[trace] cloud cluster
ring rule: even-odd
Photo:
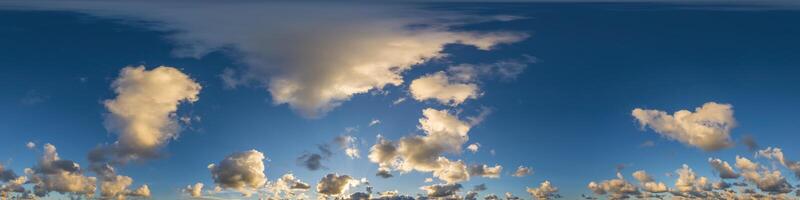
[[[421,187],[420,189],[426,192],[427,197],[432,198],[440,198],[451,199],[456,198],[458,194],[457,194],[460,189],[462,189],[462,185],[460,184],[454,183],[456,184],[438,184],[426,186]]]
[[[778,161],[781,165],[785,167],[794,173],[797,178],[800,178],[800,161],[794,161],[785,159],[782,151],[780,148],[768,147],[768,148],[761,150],[758,151],[757,154],[759,156]]]
[[[309,184],[302,181],[297,178],[291,173],[285,174],[275,181],[267,184],[267,190],[273,195],[272,198],[277,199],[294,199],[303,194],[311,188]]]
[[[453,183],[468,180],[470,175],[464,162],[460,160],[456,161],[451,161],[442,155],[446,153],[452,153],[456,154],[461,153],[463,145],[467,142],[469,138],[467,134],[473,124],[461,120],[456,116],[451,114],[446,110],[437,110],[430,108],[423,110],[423,118],[419,119],[419,128],[426,134],[401,138],[398,142],[393,142],[380,137],[377,144],[373,145],[370,150],[369,158],[371,162],[379,164],[379,170],[388,171],[396,169],[405,172],[415,170],[423,172],[433,172],[434,176],[449,183]]]
[[[539,187],[535,188],[527,188],[527,192],[531,194],[531,196],[535,199],[541,200],[545,200],[560,197],[557,193],[559,188],[553,187],[549,181],[545,181],[541,183]]]
[[[36,196],[43,197],[47,195],[51,192],[66,193],[89,196],[95,195],[97,178],[93,177],[88,177],[83,175],[79,164],[69,160],[64,160],[59,157],[55,146],[46,143],[43,147],[43,154],[38,163],[35,167],[26,169],[25,173],[29,178],[28,182],[34,185],[33,190]]]
[[[713,102],[709,102],[700,107],[696,108],[694,112],[686,110],[680,110],[671,115],[663,111],[637,108],[632,111],[632,115],[639,122],[642,127],[648,126],[655,131],[665,137],[708,151],[716,151],[733,145],[730,135],[730,131],[737,125],[733,115],[732,105],[728,104],[720,104]]]
[[[208,167],[211,173],[212,178],[217,185],[223,189],[232,189],[241,192],[246,196],[248,196],[255,190],[263,186],[266,182],[266,177],[264,173],[265,168],[263,161],[265,158],[264,154],[255,150],[251,150],[247,151],[234,153],[225,158],[217,164],[210,164]]]

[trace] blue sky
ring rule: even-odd
[[[290,9],[324,12],[306,15],[264,14],[263,18],[253,18],[254,12],[231,13],[229,17],[213,17],[229,11],[249,7],[256,11],[264,5],[231,4],[217,11],[203,6],[184,8],[171,3],[155,11],[149,4],[111,5],[77,2],[56,4],[6,5],[0,11],[0,76],[0,164],[20,174],[39,163],[44,143],[55,145],[61,158],[80,163],[84,176],[100,176],[89,170],[88,152],[98,147],[112,146],[122,133],[106,126],[112,115],[103,101],[119,98],[112,85],[126,66],[144,66],[147,71],[163,65],[173,67],[202,86],[194,103],[180,102],[173,121],[182,116],[194,118],[191,124],[181,123],[177,136],[156,148],[158,156],[114,165],[118,174],[133,177],[132,189],[146,183],[155,199],[190,199],[182,190],[187,184],[205,183],[204,196],[243,198],[232,188],[226,193],[213,193],[213,185],[220,185],[206,166],[220,162],[230,154],[254,149],[265,154],[266,179],[273,182],[289,171],[312,187],[306,194],[316,198],[319,179],[330,172],[368,179],[375,191],[396,190],[411,197],[424,193],[422,186],[448,183],[425,171],[392,169],[393,178],[375,177],[380,165],[367,158],[378,134],[394,142],[425,133],[419,122],[426,107],[444,111],[464,121],[486,110],[492,110],[480,123],[471,124],[468,141],[458,146],[480,143],[479,151],[444,152],[441,156],[471,164],[502,165],[500,178],[472,176],[469,180],[455,181],[464,187],[457,193],[463,197],[473,186],[484,183],[489,188],[478,196],[510,192],[525,199],[533,198],[526,190],[549,180],[566,200],[592,194],[588,182],[614,179],[619,165],[627,181],[640,185],[630,174],[642,169],[674,190],[677,170],[684,164],[713,181],[721,180],[708,161],[711,156],[735,164],[737,154],[761,163],[767,169],[781,171],[791,185],[800,183],[790,168],[753,153],[740,142],[751,135],[761,147],[780,147],[788,160],[800,159],[797,108],[800,72],[798,51],[800,28],[795,22],[800,15],[796,10],[741,6],[733,9],[723,6],[639,3],[455,3],[374,5],[380,12],[353,5],[335,5],[328,9],[309,3],[286,6]],[[442,54],[399,71],[401,83],[369,88],[368,92],[348,93],[345,98],[308,107],[303,93],[294,94],[300,99],[276,100],[276,80],[300,77],[298,84],[309,84],[337,72],[350,59],[394,63],[392,56],[408,52],[403,49],[375,56],[381,49],[362,49],[387,38],[424,42],[412,52],[432,46],[442,49],[420,55]],[[735,144],[718,150],[707,151],[654,130],[651,123],[643,128],[631,113],[636,108],[666,111],[694,110],[708,102],[730,104],[737,125],[725,134]],[[510,62],[525,66],[521,72],[509,77],[497,72],[482,73],[462,84],[472,84],[480,90],[460,103],[442,103],[433,98],[417,100],[409,85],[415,80],[462,64],[482,69],[500,69]],[[319,144],[327,144],[334,153],[314,171],[298,164],[298,156],[316,153]],[[352,135],[361,158],[351,159],[332,141],[339,135]],[[495,46],[489,50],[468,43],[479,38],[458,33],[494,33],[482,36]],[[521,177],[511,176],[519,165],[531,167],[535,173]],[[228,85],[222,79],[225,69],[233,71],[238,84]],[[410,34],[392,35],[398,23]],[[461,38],[453,41],[431,36],[438,34]],[[350,189],[351,193],[365,190],[364,184]],[[209,17],[190,16],[192,9]],[[420,13],[418,18],[408,16],[407,10]],[[44,199],[62,197],[55,191]],[[25,148],[28,141],[37,144],[33,149]],[[370,44],[350,46],[349,42],[364,42]]]

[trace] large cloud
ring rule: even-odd
[[[741,170],[741,175],[745,180],[750,182],[756,185],[756,187],[762,191],[773,194],[778,193],[786,193],[791,192],[793,188],[779,170],[771,170],[763,168],[758,164],[753,162],[746,158],[737,156],[735,166]]]
[[[65,2],[58,1],[24,2],[18,4],[41,9],[75,10],[99,16],[144,21],[157,23],[142,23],[153,29],[172,33],[167,37],[177,43],[176,56],[199,57],[219,49],[233,54],[249,67],[238,75],[227,71],[227,82],[233,86],[248,80],[253,80],[264,85],[271,94],[275,104],[286,104],[308,117],[320,116],[353,96],[391,85],[403,84],[403,73],[417,64],[446,56],[442,51],[447,44],[460,44],[473,46],[481,50],[491,50],[496,44],[513,43],[526,38],[526,34],[509,32],[475,32],[455,31],[450,27],[461,24],[496,19],[492,17],[467,16],[451,12],[429,12],[410,5],[395,4],[391,7],[368,4],[308,4],[284,2],[262,2],[248,1],[226,4],[211,1],[195,2],[189,5],[178,2],[155,3],[135,1],[115,1],[111,2],[81,1]]]
[[[138,159],[155,155],[158,148],[166,144],[169,140],[177,137],[179,128],[175,118],[175,114],[181,102],[194,102],[198,100],[198,96],[201,86],[177,68],[162,66],[147,70],[142,66],[137,67],[126,67],[122,69],[119,76],[113,83],[112,87],[117,95],[114,99],[107,100],[103,103],[109,112],[106,119],[106,125],[109,130],[118,134],[119,138],[114,150],[119,159],[124,160]]]
[[[264,154],[255,150],[250,150],[248,151],[240,152],[229,155],[218,164],[212,164],[208,166],[214,181],[218,186],[224,189],[233,189],[241,192],[248,197],[252,191],[263,186],[266,182],[266,177],[264,173],[265,168],[263,161],[265,158]]]
[[[733,116],[732,106],[729,104],[720,104],[713,102],[709,102],[698,108],[693,112],[686,110],[680,110],[671,115],[663,111],[637,108],[632,111],[632,115],[638,120],[642,127],[648,126],[663,136],[708,151],[713,151],[732,146],[733,143],[730,137],[730,130],[736,126],[736,122]]]

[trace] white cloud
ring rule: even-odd
[[[330,174],[326,174],[318,183],[316,187],[317,193],[327,196],[338,197],[346,194],[350,187],[356,186],[364,182],[355,179],[350,176],[346,175]]]
[[[360,158],[360,152],[358,148],[357,147],[357,142],[356,144],[357,139],[356,137],[348,135],[340,135],[334,139],[334,141],[339,147],[345,151],[345,155],[352,159]]]
[[[33,142],[27,142],[26,145],[27,148],[30,149],[34,149],[36,146],[37,145]]]
[[[428,197],[433,198],[444,198],[451,199],[457,197],[457,192],[462,188],[462,184],[437,184],[428,186],[424,186],[420,188],[421,190],[425,191]]]
[[[527,188],[527,192],[530,193],[533,198],[539,200],[545,200],[554,198],[558,197],[557,192],[558,192],[558,188],[551,185],[550,181],[545,181],[541,183],[539,187],[535,188]]]
[[[378,119],[374,119],[371,121],[370,122],[368,126],[373,126],[381,123],[382,122]]]
[[[733,116],[732,106],[729,104],[720,104],[713,102],[709,102],[700,107],[695,109],[695,112],[684,110],[677,111],[672,116],[661,110],[649,110],[637,108],[632,111],[632,115],[636,118],[642,127],[648,126],[658,133],[665,137],[708,151],[713,151],[732,146],[733,144],[730,135],[730,130],[736,126],[736,122]]]
[[[589,183],[588,187],[594,194],[601,195],[607,195],[609,199],[626,199],[632,196],[635,196],[640,194],[639,188],[624,179],[621,173],[617,172],[617,178],[603,181],[599,183],[593,181]]]
[[[292,173],[287,173],[277,180],[272,183],[269,183],[267,186],[268,191],[273,194],[272,199],[296,199],[299,195],[303,194],[310,189],[311,186],[295,177]]]
[[[763,150],[759,150],[757,153],[758,156],[761,156],[769,159],[776,160],[782,165],[787,168],[794,173],[796,177],[800,178],[800,162],[798,161],[793,161],[785,159],[782,150],[779,148],[769,147]]]
[[[68,193],[79,195],[92,196],[95,192],[97,179],[94,177],[88,177],[83,175],[78,164],[69,160],[63,160],[59,157],[55,146],[46,143],[43,147],[43,154],[37,166],[31,169],[26,169],[26,175],[30,178],[29,183],[34,184],[33,190],[36,196],[43,197],[51,192]]]
[[[502,171],[502,166],[496,164],[493,168],[487,165],[483,164],[484,165],[471,165],[469,168],[469,174],[472,176],[479,176],[489,178],[500,178],[500,175]]]
[[[120,160],[128,160],[154,156],[158,148],[166,144],[169,140],[177,137],[179,128],[176,121],[175,113],[180,102],[197,102],[201,86],[181,71],[172,67],[161,66],[147,71],[142,65],[138,67],[126,67],[122,69],[118,78],[113,82],[112,87],[117,95],[115,99],[106,100],[104,104],[109,112],[106,119],[106,125],[109,130],[118,134],[119,136],[115,151]]]
[[[746,158],[737,156],[735,166],[741,170],[741,175],[745,180],[757,185],[755,186],[762,191],[770,193],[788,193],[793,189],[792,185],[788,183],[779,170],[770,170],[763,168],[761,168],[759,164],[754,163]]]
[[[468,150],[473,153],[477,153],[478,149],[479,151],[480,144],[478,143],[474,143],[472,144],[471,144],[467,146],[467,150]]]
[[[199,182],[192,185],[187,185],[185,189],[184,190],[185,193],[192,197],[198,197],[202,196],[202,190],[204,186],[204,184]]]
[[[266,181],[266,177],[264,173],[265,168],[263,161],[266,157],[261,152],[254,150],[250,150],[248,151],[240,152],[229,155],[218,164],[212,164],[208,166],[214,181],[217,185],[223,189],[233,189],[242,193],[246,196],[250,195],[252,190],[262,187]]]
[[[667,185],[661,182],[655,182],[655,180],[648,174],[644,170],[640,170],[633,173],[633,177],[638,180],[643,190],[648,192],[655,193],[660,193],[667,192],[668,190]]]
[[[478,85],[471,83],[466,83],[458,81],[457,78],[450,77],[444,72],[439,72],[423,76],[417,79],[413,80],[409,87],[409,90],[413,98],[419,101],[423,101],[431,99],[437,100],[439,103],[454,106],[458,105],[469,99],[476,99],[479,95]]]
[[[529,175],[533,173],[533,169],[529,167],[521,166],[519,166],[513,174],[512,176],[519,177],[523,177]]]

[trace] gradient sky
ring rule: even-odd
[[[456,3],[371,5],[387,10],[408,10],[439,18],[419,24],[397,20],[411,32],[437,26],[447,33],[518,33],[518,41],[500,42],[488,51],[466,44],[442,43],[441,57],[416,64],[401,72],[403,83],[348,96],[326,110],[310,114],[302,109],[276,100],[268,87],[282,73],[304,73],[317,78],[339,69],[338,54],[357,56],[368,51],[344,44],[386,32],[380,29],[412,12],[383,13],[358,6],[295,4],[286,7],[311,13],[321,9],[323,14],[279,13],[264,12],[264,19],[234,12],[237,7],[260,8],[243,3],[217,10],[204,8],[196,15],[230,15],[229,21],[203,21],[215,17],[194,17],[185,10],[173,13],[147,12],[151,5],[125,8],[121,5],[84,2],[78,3],[0,3],[0,163],[19,174],[38,163],[46,143],[56,146],[60,157],[79,163],[85,176],[99,176],[88,170],[88,151],[117,142],[119,133],[106,127],[110,114],[103,102],[117,97],[112,85],[125,67],[142,65],[149,71],[161,65],[176,68],[202,86],[196,102],[180,104],[173,120],[186,116],[194,119],[190,124],[182,123],[178,136],[157,149],[158,156],[116,165],[117,173],[133,178],[132,189],[146,183],[155,199],[190,199],[182,190],[186,185],[202,182],[210,192],[215,184],[207,166],[235,153],[253,149],[265,154],[266,177],[271,182],[290,172],[313,187],[306,194],[316,198],[315,188],[320,178],[332,172],[367,179],[375,191],[396,190],[411,197],[425,192],[419,187],[446,182],[435,178],[430,171],[392,172],[394,177],[385,179],[375,175],[379,166],[368,159],[369,150],[377,141],[377,134],[395,142],[404,136],[424,134],[418,124],[425,108],[444,110],[464,120],[490,110],[483,120],[471,127],[467,144],[480,143],[479,151],[442,154],[452,160],[462,160],[467,164],[502,165],[500,178],[473,177],[460,183],[462,196],[474,186],[485,183],[488,188],[479,195],[512,193],[526,200],[533,197],[525,191],[549,180],[564,199],[580,199],[582,194],[593,195],[586,184],[612,179],[619,170],[631,184],[640,185],[630,174],[642,169],[670,188],[675,188],[675,171],[685,164],[714,182],[721,180],[707,159],[717,157],[734,165],[737,154],[759,162],[766,168],[781,171],[793,188],[788,197],[794,199],[799,178],[788,168],[751,151],[741,142],[749,135],[763,148],[780,147],[788,160],[800,160],[799,140],[800,64],[800,13],[793,7],[780,8],[742,5],[711,5],[643,3]],[[729,134],[732,145],[716,150],[707,150],[664,136],[649,126],[642,127],[631,113],[636,108],[660,110],[670,114],[679,110],[693,111],[708,102],[731,105],[736,124]],[[525,66],[521,73],[508,77],[498,73],[481,74],[469,83],[477,85],[480,94],[457,105],[414,98],[409,86],[414,80],[454,66],[466,64],[486,68],[510,63]],[[301,155],[318,152],[317,145],[327,144],[334,153],[322,161],[322,169],[311,170],[297,163]],[[351,159],[332,141],[339,135],[354,135],[361,158]],[[234,78],[244,81],[232,88],[221,78],[226,70],[236,73]],[[531,167],[535,173],[522,177],[511,176],[519,165]],[[224,192],[204,195],[231,198],[258,199]],[[294,69],[292,65],[307,62],[328,68]],[[365,32],[325,35],[343,30],[358,29],[369,25]],[[271,30],[275,28],[291,28],[294,23],[303,34]],[[329,15],[337,16],[333,25],[322,19]],[[56,191],[43,199],[62,199]],[[320,52],[306,56],[321,41]],[[400,51],[376,57],[389,60]],[[411,41],[425,34],[402,35]],[[358,18],[380,14],[375,21]],[[267,39],[249,36],[274,33]],[[264,22],[263,28],[243,28]],[[181,6],[169,4],[161,12]],[[348,192],[364,191],[364,184]],[[187,45],[198,51],[186,54]],[[36,148],[26,148],[28,142],[36,143]],[[425,183],[424,178],[434,178],[434,183]]]

